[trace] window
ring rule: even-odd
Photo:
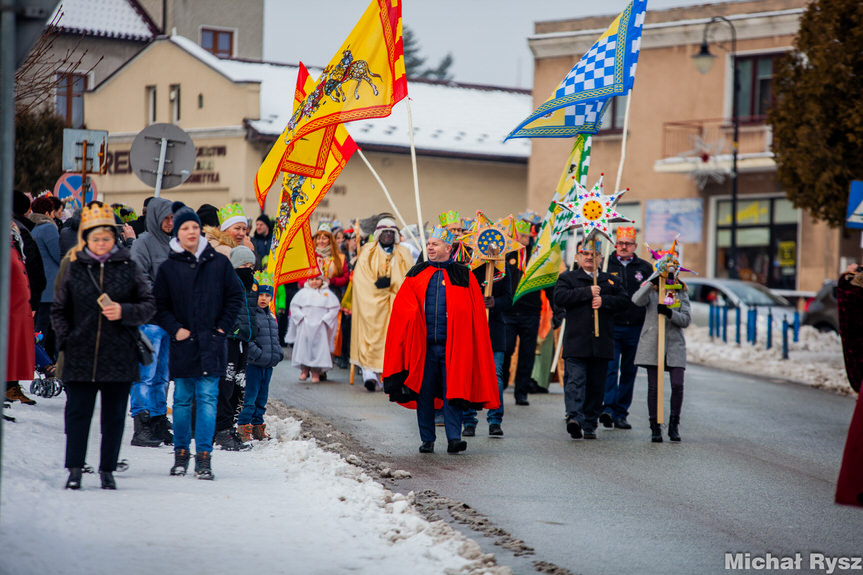
[[[763,122],[773,101],[772,85],[773,73],[775,62],[781,54],[771,54],[769,55],[743,56],[736,57],[736,67],[738,76],[739,90],[737,95],[738,113],[741,121],[754,121]]]
[[[56,113],[65,119],[68,127],[75,128],[81,128],[84,124],[83,120],[84,116],[83,96],[87,86],[87,76],[78,74],[57,74],[56,97]]]
[[[201,33],[201,46],[207,51],[221,58],[229,58],[233,56],[233,31],[227,30],[220,30],[208,28],[202,28]]]
[[[144,89],[146,90],[147,120],[147,126],[156,123],[157,101],[157,93],[156,86],[148,86]]]
[[[605,112],[602,117],[601,132],[622,132],[625,117],[625,113],[628,95],[614,97],[606,108]]]
[[[170,86],[169,97],[172,113],[172,122],[177,123],[181,120],[181,113],[180,84],[175,84]]]

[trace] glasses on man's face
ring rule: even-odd
[[[594,255],[592,251],[580,251],[579,253],[583,256],[588,256],[592,257]]]
[[[636,245],[636,243],[634,242],[628,242],[618,241],[616,245],[620,247],[632,247]]]

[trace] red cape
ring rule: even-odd
[[[443,272],[446,294],[447,316],[446,365],[446,395],[450,403],[479,408],[493,409],[499,407],[499,394],[488,326],[482,293],[472,273],[459,264],[450,264]],[[429,281],[437,268],[428,266],[418,271],[416,266],[406,278],[395,298],[387,332],[383,373],[385,390],[390,396],[390,400],[412,409],[416,409],[416,399],[422,384],[426,349],[427,332],[424,311],[425,296]],[[442,407],[442,399],[435,399],[436,408]],[[453,285],[453,277],[459,278],[455,283],[463,286]],[[451,269],[453,265],[459,265],[459,270]]]
[[[846,367],[850,385],[860,393],[863,380],[863,333],[860,327],[860,318],[863,313],[863,289],[851,284],[849,275],[843,274],[838,283],[837,296],[839,311],[839,321]],[[849,429],[838,479],[835,497],[836,503],[851,505],[863,506],[863,402],[859,395]]]

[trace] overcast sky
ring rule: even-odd
[[[527,88],[532,88],[533,58],[526,39],[533,34],[535,21],[558,20],[587,16],[608,15],[609,24],[630,0],[404,0],[402,22],[413,30],[428,64],[436,65],[447,53],[452,53],[454,60],[451,70],[457,82]],[[264,0],[264,56],[266,60],[322,67],[327,64],[367,7],[370,0]],[[708,0],[648,0],[648,10],[690,5],[715,3]]]

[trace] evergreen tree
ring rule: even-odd
[[[863,49],[863,4],[858,0],[814,0],[807,8],[802,18],[794,50],[780,62],[774,77],[775,103],[769,115],[769,122],[773,128],[773,150],[777,166],[777,179],[796,207],[805,208],[815,219],[825,221],[833,228],[844,225],[849,187],[852,180],[863,179]]]
[[[44,107],[39,110],[18,111],[15,118],[15,151],[14,188],[30,194],[34,197],[47,189],[52,191],[58,178],[63,174],[62,165],[63,131],[66,121],[51,110]]]
[[[403,28],[403,51],[407,76],[411,78],[421,78],[445,81],[452,80],[452,76],[448,71],[454,60],[452,54],[447,54],[439,63],[436,67],[428,67],[424,68],[427,58],[420,55],[421,48],[417,39],[412,30],[405,25]]]

